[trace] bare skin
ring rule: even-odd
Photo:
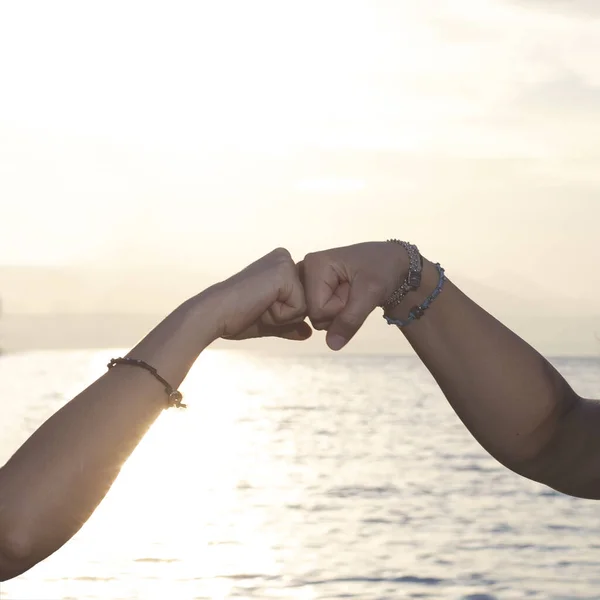
[[[580,398],[548,361],[529,345],[460,291],[451,281],[447,281],[441,294],[420,319],[401,330],[420,358],[436,380],[450,404],[475,438],[496,459],[515,472],[567,494],[584,498],[600,499],[600,401]],[[331,349],[338,350],[349,341],[372,311],[386,300],[408,273],[408,255],[400,245],[384,242],[370,242],[308,254],[300,265],[310,319],[315,329],[327,330],[326,340]],[[439,275],[434,265],[425,259],[422,284],[391,312],[390,317],[404,320],[412,307],[421,303],[436,287]]]
[[[0,582],[18,576],[60,548],[82,527],[109,490],[124,463],[151,425],[166,407],[165,389],[151,374],[137,367],[121,365],[110,370],[41,425],[0,470]],[[153,366],[174,388],[178,387],[199,355],[211,342],[220,337],[236,339],[265,336],[275,336],[296,340],[308,339],[313,331],[304,320],[306,308],[303,289],[294,263],[286,250],[277,249],[227,280],[212,287],[182,304],[142,340],[127,356],[144,360]]]
[[[581,398],[543,357],[449,282],[421,320],[401,329],[461,419],[484,448],[513,471],[576,497],[600,499],[600,401]],[[307,312],[315,328],[327,330],[327,344],[337,351],[350,340],[370,313],[388,298],[408,271],[408,256],[400,246],[384,242],[371,242],[309,254],[297,269],[286,250],[276,250],[227,280],[190,299],[174,311],[128,354],[153,365],[177,388],[202,350],[219,336],[234,339],[271,335],[298,340],[307,339],[312,331],[303,319]],[[165,407],[165,390],[147,371],[121,365],[109,371],[44,423],[0,470],[0,581],[15,577],[58,549],[80,529],[110,488],[128,456]],[[389,315],[402,319],[435,288],[439,276],[433,264],[425,260],[422,285]]]

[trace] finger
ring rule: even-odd
[[[325,256],[321,253],[308,254],[302,262],[298,264],[299,270],[299,276],[304,287],[308,315],[312,321],[320,321],[333,318],[342,310],[344,303],[344,297],[338,295],[339,288],[346,282],[340,281],[339,275]]]
[[[297,274],[303,286],[305,287],[305,271],[304,260],[297,262],[296,264],[296,268]]]
[[[304,320],[306,313],[306,302],[304,288],[301,282],[296,269],[296,265],[290,262],[289,269],[285,274],[285,283],[281,286],[279,296],[276,302],[267,310],[275,324],[285,324],[295,321],[299,319]]]
[[[283,302],[277,301],[270,307],[265,316],[264,321],[266,323],[275,325],[279,325],[303,321],[306,316],[306,308],[304,298],[302,293],[302,298],[297,298],[288,303],[289,301]]]
[[[288,323],[282,325],[278,324],[266,324],[263,322],[257,322],[242,332],[234,336],[225,336],[223,339],[235,341],[239,341],[256,338],[265,337],[279,337],[284,339],[297,340],[299,341],[307,339],[312,336],[312,329],[308,323],[301,321],[302,322]]]
[[[261,337],[277,337],[290,340],[299,341],[305,340],[311,337],[312,333],[312,329],[309,324],[305,322],[291,324],[270,326],[263,326],[261,329]]]
[[[316,330],[320,331],[324,330],[328,330],[331,325],[332,321],[331,319],[322,320],[318,321],[314,320],[311,319],[311,324],[313,329]]]
[[[326,341],[331,350],[340,350],[353,337],[371,312],[375,309],[379,302],[380,290],[368,277],[360,273],[355,276],[349,292],[348,301],[343,309],[333,320],[328,330]]]
[[[239,341],[247,339],[250,339],[262,336],[261,329],[261,325],[257,322],[252,325],[244,330],[240,332],[235,335],[225,335],[221,338],[227,340]]]
[[[281,308],[275,309],[271,307],[260,317],[259,321],[262,325],[267,326],[276,326],[299,323],[305,321],[306,315],[304,312],[295,317],[289,319],[285,319],[281,318],[280,313]]]

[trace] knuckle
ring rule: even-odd
[[[320,263],[323,259],[323,252],[311,252],[306,254],[303,260],[304,264],[308,267],[312,267]]]
[[[365,297],[370,300],[375,301],[379,300],[385,292],[384,286],[376,279],[372,277],[364,278],[364,282],[362,287],[362,291]]]
[[[307,315],[307,306],[304,294],[296,294],[291,302],[291,306],[290,310],[291,316],[295,318],[304,317]]]
[[[273,254],[274,260],[274,264],[278,272],[282,275],[288,280],[292,275],[297,275],[296,267],[288,250],[282,249],[277,249]]]
[[[308,314],[307,306],[305,302],[303,302],[298,311],[297,310],[298,316],[305,318],[306,318]]]
[[[340,320],[342,323],[351,327],[355,327],[359,325],[362,321],[362,319],[358,313],[352,312],[347,312],[340,316]]]
[[[263,325],[267,326],[271,326],[274,325],[275,321],[274,316],[271,311],[267,311],[260,317],[259,322]]]
[[[311,319],[311,324],[314,329],[320,331],[327,329],[329,327],[330,323],[329,321],[323,321],[315,320]]]
[[[278,247],[273,250],[272,249],[271,255],[275,257],[283,260],[286,259],[291,259],[291,255],[290,253],[286,248],[282,247]]]
[[[275,311],[272,315],[272,319],[271,324],[280,325],[286,323],[288,319],[286,317],[283,312],[279,311]]]
[[[305,299],[303,295],[301,295],[298,299],[294,308],[294,312],[299,316],[300,315],[306,315],[307,309],[307,307]]]
[[[326,313],[322,307],[315,305],[311,305],[309,298],[309,302],[307,308],[308,315],[312,322],[318,322],[322,321],[325,317]]]

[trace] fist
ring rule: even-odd
[[[244,339],[258,337],[273,336],[296,340],[308,339],[312,333],[311,327],[305,322],[306,308],[304,289],[299,277],[296,265],[286,249],[278,248],[251,264],[246,268],[215,287],[219,336],[231,339]]]
[[[378,306],[384,304],[408,273],[409,262],[408,255],[402,246],[389,242],[367,242],[308,254],[298,266],[300,274],[305,290],[308,315],[314,328],[327,331],[326,341],[331,350],[339,350],[353,337],[370,313]]]

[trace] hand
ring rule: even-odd
[[[401,283],[408,272],[409,261],[407,251],[398,244],[387,242],[368,242],[309,254],[298,266],[305,289],[308,315],[314,328],[320,330],[327,330],[326,342],[332,350],[339,350],[352,338],[373,310],[384,303]]]
[[[306,306],[304,290],[295,264],[287,250],[278,248],[250,265],[240,272],[214,287],[215,299],[215,308],[218,318],[218,336],[238,340],[259,337],[273,336],[294,340],[306,340],[312,335],[312,328],[304,320],[306,316]]]

